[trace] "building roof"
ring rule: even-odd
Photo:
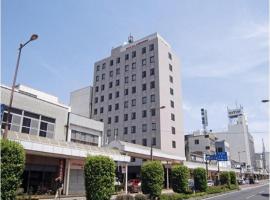
[[[126,162],[130,162],[130,156],[124,155],[118,150],[107,147],[100,147],[87,145],[71,142],[59,141],[52,139],[38,136],[10,131],[8,133],[8,139],[19,142],[24,148],[28,153],[41,155],[45,155],[54,157],[69,158],[85,158],[89,155],[102,155],[107,156],[111,158],[116,161]]]
[[[114,148],[118,149],[122,152],[125,153],[130,156],[143,159],[148,159],[150,158],[151,148],[149,147],[131,143],[126,142],[118,140],[113,140],[115,141],[110,142],[108,146]],[[169,152],[163,151],[159,149],[153,148],[153,159],[156,160],[167,161],[178,162],[186,160],[186,158],[177,155]]]

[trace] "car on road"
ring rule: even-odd
[[[208,180],[207,182],[207,186],[212,187],[210,186],[214,186],[214,181],[212,180]]]

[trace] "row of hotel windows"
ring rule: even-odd
[[[155,70],[156,69],[152,68],[150,70],[150,76],[156,75],[155,74]],[[142,79],[146,78],[147,73],[146,71],[142,71]],[[106,74],[104,72],[101,76],[101,80],[105,80],[105,78]],[[132,74],[132,81],[136,81],[136,74]],[[116,75],[120,75],[120,68],[117,68],[116,71]],[[113,75],[113,71],[110,71],[109,73],[109,77],[111,77],[112,79]],[[129,78],[127,75],[125,78],[125,83],[128,83],[129,79]],[[99,77],[97,74],[96,78],[96,82],[100,81],[99,80],[100,75]],[[119,82],[119,79],[118,80]]]
[[[137,117],[137,116],[136,112],[132,112],[131,115],[131,120],[135,120]],[[156,109],[151,109],[150,112],[152,117],[156,116]],[[142,118],[148,117],[147,116],[147,112],[148,111],[144,110],[142,112]],[[119,121],[119,116],[117,115],[115,116],[114,117],[114,123],[118,123]],[[124,114],[123,117],[123,121],[128,121],[128,114]],[[107,120],[107,124],[111,124],[112,122],[112,117],[108,117]],[[174,121],[175,121],[175,116],[172,112],[171,114],[171,120]]]
[[[15,108],[11,108],[11,114],[9,119],[8,126],[9,130],[17,132],[25,133],[34,135],[38,135],[44,137],[48,137],[52,138],[54,134],[55,124],[55,119],[30,112],[22,110]],[[5,129],[6,124],[7,120],[7,108],[6,106],[3,114],[2,117],[2,124],[0,128]]]
[[[96,146],[98,146],[99,141],[99,137],[95,135],[88,133],[83,132],[74,130],[72,130],[71,133],[71,141],[74,142],[84,144]]]
[[[131,102],[131,106],[134,107],[136,106],[136,99],[132,99]],[[142,97],[142,104],[146,104],[147,102],[147,97]],[[147,117],[147,110],[143,110],[142,113],[142,117]],[[129,101],[124,101],[124,108],[128,108],[129,104]],[[119,110],[119,103],[116,103],[114,106],[114,110]],[[155,95],[151,95],[151,102],[154,102],[155,100]],[[104,112],[104,107],[100,107],[100,114],[103,114]],[[171,108],[174,108],[174,101],[171,100],[170,102]],[[108,105],[108,112],[112,111],[112,105]],[[98,113],[98,109],[96,107],[94,110],[94,115],[96,115]],[[155,109],[150,109],[153,110]],[[152,111],[151,112],[152,114]]]
[[[144,57],[141,61],[141,65],[144,66],[146,66],[147,62],[147,59],[145,58]],[[151,56],[149,59],[150,64],[151,63],[154,63],[155,62],[154,57],[155,56]],[[132,68],[132,69],[136,69],[136,62],[134,62],[131,64]],[[125,65],[125,72],[128,72],[129,70],[129,65],[127,65],[129,64]],[[100,71],[100,67],[101,66],[97,65],[96,70],[97,72]],[[120,74],[120,68],[117,68],[117,74]]]
[[[154,49],[154,44],[150,44],[149,47],[149,52],[153,51]],[[131,53],[131,57],[134,58],[135,58],[137,54],[136,51],[132,51]],[[146,53],[146,47],[144,47],[141,49],[141,53],[144,54]],[[126,54],[125,55],[125,60],[129,60],[130,56],[130,54],[128,53]],[[116,58],[116,62],[118,65],[121,61],[121,58],[119,57]],[[110,60],[110,66],[113,66],[114,62],[114,60]],[[106,63],[103,63],[102,65],[102,69],[105,69],[106,67]],[[168,52],[168,56],[171,60],[172,59],[172,55],[169,53]],[[99,71],[100,67],[100,65],[97,65],[97,71]]]

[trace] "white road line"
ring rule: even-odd
[[[258,194],[256,194],[252,195],[245,198],[248,199],[257,195]]]

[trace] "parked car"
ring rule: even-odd
[[[116,186],[120,186],[121,184],[121,183],[116,177],[114,180],[114,185]]]
[[[256,178],[254,181],[255,184],[258,184],[259,182],[258,178],[257,180]]]
[[[243,185],[246,184],[245,180],[243,179],[237,179],[237,181],[239,185]]]
[[[207,186],[212,187],[210,186],[214,186],[214,181],[212,180],[208,180],[207,182]]]
[[[138,179],[130,179],[128,182],[128,191],[132,193],[135,193],[140,192],[141,188],[141,181]]]

